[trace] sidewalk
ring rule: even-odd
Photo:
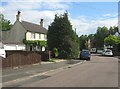
[[[40,64],[28,66],[18,69],[6,69],[2,71],[2,82],[4,83],[13,81],[19,79],[26,77],[35,75],[41,73],[46,72],[52,70],[58,69],[62,67],[66,67],[70,65],[77,64],[75,63],[83,62],[83,60],[71,60],[73,61],[68,63],[68,61],[64,60],[60,60],[62,61],[52,62],[43,62]]]

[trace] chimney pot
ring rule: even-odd
[[[18,11],[18,15],[19,14],[22,12]]]
[[[43,19],[41,19],[40,24],[41,27],[43,27]]]
[[[16,21],[20,21],[20,13],[22,12],[18,11],[16,17]]]
[[[43,21],[43,19],[40,20]]]

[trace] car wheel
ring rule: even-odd
[[[90,58],[86,59],[89,61],[90,61]]]

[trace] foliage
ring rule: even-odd
[[[104,45],[104,40],[106,36],[107,38],[108,34],[108,28],[104,26],[105,27],[98,27],[97,31],[95,35],[95,47],[98,48],[102,48]]]
[[[61,58],[73,58],[74,56],[77,57],[79,52],[78,37],[74,31],[72,30],[72,26],[68,18],[68,14],[67,12],[62,15],[59,15],[59,17],[56,13],[54,21],[52,22],[48,29],[48,35],[47,33],[48,41],[48,46],[51,51],[53,51],[54,48],[57,48],[59,53],[58,57]],[[75,49],[73,48],[76,47]]]
[[[47,42],[46,41],[34,40],[25,40],[24,38],[23,42],[24,44],[29,45],[37,46],[38,45],[42,46],[47,47]]]
[[[55,57],[58,57],[59,53],[58,54],[58,50],[59,49],[55,48],[53,50]]]
[[[10,29],[12,26],[11,22],[10,21],[10,20],[5,19],[3,14],[0,14],[0,29],[1,27],[3,31],[10,30]]]
[[[79,38],[79,40],[80,50],[88,48],[87,47],[87,42],[88,38],[87,35],[81,35]]]
[[[111,34],[112,35],[116,34],[114,33],[118,31],[118,25],[117,27],[113,26],[114,27],[110,27],[109,30],[109,36]]]
[[[111,46],[115,45],[120,44],[120,37],[115,36],[111,35],[110,35],[104,39],[105,44],[107,45],[111,45]]]
[[[88,39],[94,39],[94,34],[89,34],[88,37]]]
[[[91,42],[91,47],[98,48],[99,49],[104,47],[104,44],[114,44],[112,43],[117,44],[119,43],[116,43],[115,39],[113,42],[113,40],[109,38],[110,43],[109,41],[108,43],[108,37],[106,41],[105,42],[105,38],[109,36],[110,35],[114,35],[118,30],[118,26],[113,26],[112,28],[112,26],[109,28],[108,28],[104,26],[103,27],[99,27],[97,28],[97,32],[94,34],[89,34],[88,36],[86,35],[82,35],[79,37],[80,49],[80,50],[83,49],[87,48],[87,44],[88,46],[87,41],[88,40],[90,39],[92,43]],[[113,39],[117,37],[112,37]]]
[[[55,60],[51,59],[50,58],[49,62],[57,62]]]

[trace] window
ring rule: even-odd
[[[44,39],[47,39],[47,37],[48,36],[44,35]]]
[[[39,34],[39,39],[41,39],[41,34]]]
[[[31,33],[31,38],[34,39],[35,39],[35,33]]]

